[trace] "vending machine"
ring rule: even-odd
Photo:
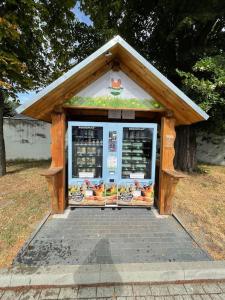
[[[157,124],[133,123],[113,123],[91,122],[68,122],[68,192],[69,204],[73,206],[146,206],[150,207],[153,203],[154,199],[155,167],[156,157]]]

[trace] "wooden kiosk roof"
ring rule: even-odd
[[[115,63],[119,64],[119,68],[147,92],[153,96],[155,100],[161,103],[169,110],[173,112],[178,124],[189,124],[208,119],[209,116],[197,105],[161,73],[124,40],[120,36],[116,36],[92,54],[49,85],[41,91],[31,100],[20,106],[17,110],[18,113],[21,113],[30,117],[46,121],[51,123],[51,113],[57,105],[61,105],[80,91],[103,75],[111,69]]]

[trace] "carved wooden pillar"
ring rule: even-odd
[[[174,144],[176,136],[175,127],[175,118],[163,117],[161,123],[161,141],[160,156],[159,191],[159,202],[158,200],[160,214],[172,214],[172,199],[174,195],[175,189],[178,182],[179,178],[186,177],[182,173],[175,171],[174,168],[173,162],[175,154]]]
[[[56,178],[55,181],[57,193],[58,201],[58,213],[63,213],[64,210],[66,206],[65,195],[65,114],[62,110],[61,112],[53,112],[51,115],[52,119],[51,132],[51,156],[52,158],[51,169],[58,168],[62,168],[61,172],[58,173]]]

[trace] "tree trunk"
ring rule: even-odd
[[[197,145],[196,140],[195,127],[192,125],[188,126],[178,126],[176,129],[175,152],[176,151],[174,162],[175,168],[182,171],[191,172],[195,171],[197,167],[197,160],[196,155]]]
[[[5,147],[4,139],[3,126],[3,120],[4,102],[4,96],[2,91],[0,89],[0,176],[4,176],[6,173],[6,164]]]

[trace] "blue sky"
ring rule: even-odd
[[[89,16],[85,15],[80,9],[80,6],[78,1],[76,5],[72,10],[80,22],[83,22],[87,24],[88,25],[92,25],[92,21],[90,20]],[[17,94],[20,101],[20,104],[22,104],[32,99],[36,93],[35,91],[31,91],[28,93],[19,93]]]

